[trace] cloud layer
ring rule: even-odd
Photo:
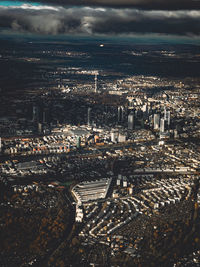
[[[78,6],[78,5],[85,6],[89,6],[110,7],[129,7],[145,9],[149,9],[170,10],[176,10],[185,9],[189,10],[194,9],[200,9],[200,1],[198,0],[39,0],[39,1],[47,4],[47,3],[65,6],[67,5]],[[33,0],[29,0],[32,1],[33,3]]]
[[[55,6],[36,6],[24,5],[20,7],[0,7],[0,30],[7,30],[40,34],[49,34],[53,35],[60,34],[68,34],[111,35],[124,34],[128,35],[141,34],[165,34],[185,36],[200,36],[200,11],[196,10],[179,10],[175,11],[153,10],[143,10],[123,8],[124,9],[106,8],[78,7],[71,7],[67,8]]]

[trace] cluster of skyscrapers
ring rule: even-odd
[[[165,107],[164,111],[164,115],[161,119],[161,115],[158,113],[154,114],[153,120],[154,130],[160,130],[161,133],[164,133],[165,132],[168,127],[169,129],[170,123],[170,111],[167,111]]]
[[[165,135],[167,134],[169,129],[170,129],[170,110],[167,110],[166,106],[164,109],[160,108],[155,108],[150,105],[146,104],[135,107],[136,108],[132,107],[118,106],[115,110],[112,111],[115,113],[115,121],[113,121],[113,125],[115,128],[114,124],[118,125],[123,126],[123,129],[127,129],[130,131],[144,128],[144,125],[148,125],[154,130],[160,133],[160,135]],[[92,122],[92,117],[94,118],[95,114],[95,110],[94,110],[90,107],[88,107],[87,112],[87,124],[88,126],[92,126],[94,122],[93,120]],[[113,131],[111,133],[111,138],[112,142],[120,141],[117,139],[123,140],[125,136],[120,136]]]

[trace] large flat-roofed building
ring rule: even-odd
[[[112,178],[104,178],[99,180],[88,182],[83,182],[76,185],[72,190],[72,192],[77,202],[81,204],[82,202],[86,202],[99,199],[105,198],[107,194]]]

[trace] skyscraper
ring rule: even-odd
[[[134,128],[134,114],[132,111],[128,116],[128,128],[129,130],[133,130]]]
[[[170,111],[167,111],[165,107],[164,109],[164,120],[167,121],[167,125],[170,126]]]
[[[118,109],[118,122],[123,122],[124,120],[124,107],[123,106],[119,106]]]
[[[81,137],[79,136],[77,137],[77,141],[76,145],[79,150],[81,143]]]
[[[89,106],[88,110],[87,119],[87,123],[89,127],[91,124],[91,109]]]
[[[163,133],[165,132],[165,122],[166,122],[164,118],[161,118],[160,123],[160,132]]]
[[[118,110],[118,122],[122,121],[121,120],[121,107],[119,105]]]
[[[41,134],[42,132],[42,123],[38,123],[38,133]]]
[[[167,111],[165,107],[164,110],[164,119],[167,120]]]
[[[170,111],[167,111],[167,123],[169,127],[170,125]]]
[[[121,106],[121,120],[123,123],[124,119],[125,111],[123,106]]]
[[[154,114],[154,130],[159,129],[160,115],[161,114]]]
[[[35,123],[36,122],[39,120],[39,110],[38,106],[33,105],[35,106],[33,106],[32,115],[32,119]]]
[[[98,80],[97,76],[98,78],[98,73],[96,71],[95,76],[95,93],[97,93],[97,78]]]

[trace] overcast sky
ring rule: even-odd
[[[192,39],[200,40],[200,0],[41,0],[39,4],[38,1],[0,1],[0,32],[9,34],[14,33],[28,33],[46,35],[67,35],[104,36],[152,36],[156,37],[165,36],[180,38],[185,37]]]

